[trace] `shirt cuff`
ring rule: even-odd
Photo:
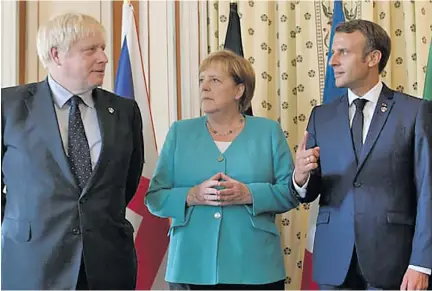
[[[416,271],[429,275],[431,275],[431,269],[426,268],[412,265],[408,265],[410,266],[407,268],[409,268]]]
[[[306,182],[302,187],[298,186],[298,185],[295,181],[294,176],[295,178],[295,168],[292,175],[292,181],[295,189],[297,193],[301,198],[305,198],[306,197],[306,193],[308,184],[310,178],[310,174],[309,174]]]

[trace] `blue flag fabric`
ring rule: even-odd
[[[126,38],[125,36],[123,43],[121,51],[116,75],[114,92],[118,95],[130,99],[134,99],[134,89],[131,64],[129,50]]]
[[[326,71],[325,84],[323,96],[323,103],[328,103],[337,98],[343,95],[347,92],[347,88],[337,88],[335,84],[335,79],[334,72],[333,68],[329,65],[329,61],[332,55],[332,47],[336,26],[340,23],[345,21],[342,4],[342,0],[336,0],[334,3],[334,8],[332,22],[331,32],[329,46],[329,50],[327,62],[327,67]]]

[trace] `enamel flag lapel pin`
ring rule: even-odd
[[[382,113],[385,113],[388,109],[388,107],[386,103],[382,103],[381,106],[381,108],[380,109]]]

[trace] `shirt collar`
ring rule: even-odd
[[[383,83],[380,81],[364,95],[361,97],[358,96],[349,89],[348,90],[348,96],[349,106],[351,106],[354,100],[358,98],[366,99],[367,100],[372,103],[377,103],[381,92],[383,87]]]
[[[48,82],[53,95],[54,101],[59,108],[62,108],[68,101],[71,97],[75,95],[61,85],[53,79],[51,75],[48,75]],[[94,101],[92,95],[92,91],[94,90],[90,90],[77,95],[77,96],[81,97],[85,105],[91,108],[94,108]]]

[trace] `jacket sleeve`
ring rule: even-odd
[[[132,155],[130,161],[127,179],[126,189],[125,194],[126,192],[126,206],[130,202],[135,194],[139,184],[141,177],[144,161],[144,146],[142,128],[143,127],[142,122],[141,114],[138,106],[136,102],[134,102],[134,115],[132,127],[133,129],[133,148]]]
[[[292,185],[293,161],[285,136],[279,125],[276,122],[272,128],[272,141],[273,167],[274,179],[272,183],[251,183],[247,184],[253,199],[252,206],[246,206],[249,212],[254,216],[267,212],[274,213],[283,213],[291,209],[296,207],[299,203],[291,186]]]
[[[306,196],[303,198],[297,195],[297,197],[301,203],[308,203],[312,202],[319,196],[321,189],[321,171],[320,162],[318,159],[318,168],[312,171],[309,180],[306,190]],[[316,131],[315,125],[316,109],[318,107],[314,107],[311,113],[309,121],[307,128],[308,134],[308,139],[306,147],[308,149],[313,148],[317,146]]]
[[[432,157],[431,153],[432,147],[432,102],[427,101],[423,101],[416,118],[415,132],[414,161],[415,181],[417,193],[417,209],[415,230],[410,261],[411,265],[432,269],[432,180]]]
[[[186,199],[190,187],[174,187],[174,157],[176,149],[177,123],[174,123],[171,127],[168,133],[158,160],[156,168],[145,199],[145,203],[151,213],[156,216],[163,218],[172,218],[178,221],[185,221],[186,217]]]

